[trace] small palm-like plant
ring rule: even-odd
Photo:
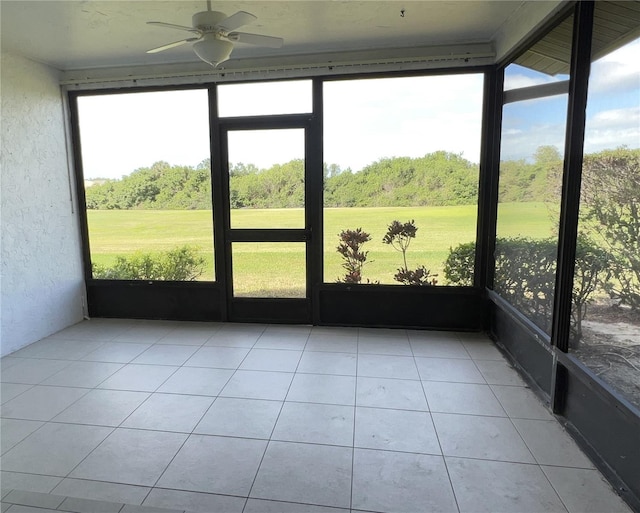
[[[402,253],[404,266],[398,269],[394,277],[395,280],[401,283],[409,285],[437,285],[437,274],[433,274],[423,265],[418,267],[414,270],[408,269],[406,254],[412,239],[416,237],[417,228],[413,219],[405,223],[394,220],[388,227],[387,232],[383,238],[383,243],[390,245],[395,249]]]

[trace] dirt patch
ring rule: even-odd
[[[640,409],[640,312],[618,306],[602,305],[594,305],[583,323],[583,333],[579,345],[571,352],[577,357],[597,375],[616,389],[631,403]]]

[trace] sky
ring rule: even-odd
[[[588,95],[587,118],[585,129],[585,152],[590,153],[625,145],[631,148],[640,148],[640,38],[592,63]],[[530,160],[539,145],[554,145],[562,154],[565,136],[567,94],[551,97],[506,104],[503,114],[503,143],[500,156],[503,160],[518,159]],[[510,65],[505,72],[505,89],[509,89],[568,79],[568,76],[551,77],[516,65]]]
[[[357,171],[380,158],[399,156],[417,157],[440,150],[456,153],[476,164],[479,159],[483,76],[479,74],[462,75],[327,81],[324,86],[324,162]],[[85,178],[118,178],[163,159],[173,165],[195,166],[209,157],[208,102],[206,90],[189,90],[79,97],[81,145]],[[635,148],[640,145],[640,39],[593,63],[589,94],[585,151],[592,152],[624,145]],[[503,115],[503,159],[530,159],[539,145],[553,145],[562,151],[566,118],[566,95],[507,104]],[[311,111],[311,83],[308,79],[288,82],[245,84],[227,84],[219,86],[219,114],[225,116],[302,112]],[[300,157],[303,153],[301,131],[256,132],[230,133],[230,160],[265,168]],[[506,72],[505,88],[521,87],[567,78],[547,76],[512,64]]]
[[[381,158],[402,157],[421,157],[428,153],[442,150],[458,154],[473,162],[479,162],[482,110],[483,74],[471,74],[402,78],[392,78],[329,82],[324,84],[324,160],[355,171]]]

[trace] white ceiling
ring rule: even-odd
[[[284,37],[285,43],[282,49],[272,49],[236,44],[229,66],[235,60],[271,56],[276,59],[294,55],[301,55],[457,44],[490,43],[495,46],[496,40],[507,32],[510,24],[525,17],[523,13],[533,3],[538,11],[549,12],[557,6],[558,0],[546,2],[501,1],[336,1],[315,0],[273,1],[212,1],[212,8],[230,15],[239,10],[249,11],[259,17],[256,22],[239,30],[249,32]],[[2,48],[65,71],[98,68],[186,63],[200,63],[204,70],[208,65],[199,62],[188,44],[156,54],[145,54],[146,50],[190,36],[187,32],[146,25],[146,21],[161,21],[190,26],[192,13],[207,9],[205,0],[152,1],[148,0],[66,0],[30,1],[0,0]]]

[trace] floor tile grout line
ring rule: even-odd
[[[409,454],[417,456],[426,456],[443,457],[444,455],[440,452],[431,452],[417,451],[419,452],[409,450],[389,449],[377,447],[370,447],[357,445],[353,448],[364,451],[370,451],[386,453],[393,454],[398,454],[405,455]],[[424,413],[429,413],[427,412],[421,412]]]
[[[518,417],[513,417],[509,415],[499,399],[492,388],[491,384],[487,383],[487,385],[493,396],[498,402],[508,418],[510,423],[529,452],[534,460],[539,466],[541,465],[533,451],[529,446],[514,421],[514,419],[518,419]],[[507,361],[507,365],[511,368],[512,372],[517,373],[517,369],[513,368]],[[520,419],[523,420],[530,420],[528,419]],[[538,420],[536,419],[529,419],[532,420]]]
[[[174,332],[178,330],[178,327],[175,327],[164,335],[159,338],[153,345],[155,345],[159,343],[159,341],[164,339]],[[162,345],[161,343],[160,345]]]
[[[424,387],[424,381],[421,379],[420,383],[429,409],[429,417],[431,421],[431,424],[434,430],[440,451],[451,490],[455,503],[458,512],[460,512],[460,507],[457,495],[454,487],[453,482],[449,468],[446,459],[438,431],[431,409],[425,388]],[[416,365],[417,368],[417,362]]]
[[[194,434],[195,431],[205,417],[216,403],[220,397],[219,395],[229,382],[235,374],[235,372],[233,372],[219,390],[216,396],[213,396],[213,400],[209,406],[194,426],[191,431],[190,436]],[[204,396],[207,397],[212,397],[210,396]]]
[[[46,376],[33,385],[41,385],[45,381],[54,375],[70,366],[75,361],[71,360],[48,359],[34,358],[24,358],[27,360],[33,360],[56,361],[62,361],[66,362],[66,365],[58,370],[51,373]],[[28,385],[33,383],[29,383],[6,381],[3,380],[2,383],[23,384]],[[7,369],[10,370],[12,369]]]
[[[54,415],[52,418],[44,420],[42,419],[16,419],[12,417],[0,416],[0,418],[8,418],[16,420],[27,420],[38,421],[46,423],[50,422],[64,411],[75,404],[83,398],[94,389],[89,388],[75,387],[64,387],[60,386],[59,388],[68,388],[86,390],[83,394],[62,410]],[[35,388],[37,386],[50,386],[48,385],[35,385],[31,388]]]
[[[121,366],[114,371],[101,381],[97,384],[91,387],[85,387],[70,385],[47,385],[43,382],[42,386],[57,386],[65,388],[87,388],[91,390],[97,389],[100,385],[106,381],[119,371],[124,368],[127,364],[121,364],[113,362],[85,362],[88,363],[114,363]],[[66,368],[55,374],[49,378],[46,378],[50,379],[58,374],[62,373],[63,371],[68,369],[68,366]],[[71,407],[72,405],[68,406]]]
[[[358,449],[371,450],[394,453],[441,456],[441,453],[393,449],[389,449],[356,445],[347,445],[336,443],[282,439],[273,437],[267,438],[251,436],[240,436],[228,434],[202,433],[190,433],[186,431],[170,431],[157,429],[141,428],[115,428],[112,426],[92,426],[95,427],[105,427],[114,431],[117,429],[124,429],[142,432],[175,434],[184,435],[188,437],[192,435],[196,436],[218,438],[228,438],[261,441],[269,441],[307,445],[349,448],[354,447]],[[55,476],[47,474],[40,474],[29,472],[6,470],[2,471],[24,474],[42,475],[51,477],[81,479],[91,481],[95,481],[95,479],[65,476]],[[549,464],[544,466],[554,467],[593,470],[593,468],[552,465]],[[117,482],[117,484],[122,484],[130,486],[149,486],[137,484]],[[468,459],[476,459],[485,460],[488,458],[472,458],[468,457]],[[430,412],[422,411],[417,412],[427,414]],[[538,463],[529,463],[527,464],[538,465]],[[111,435],[109,434],[103,441]]]
[[[99,447],[114,433],[117,428],[111,428],[111,430],[100,442],[81,459],[66,475],[62,477],[64,479],[69,478],[74,471],[79,466]]]
[[[226,397],[244,400],[281,401],[276,399],[259,399],[242,396],[223,396],[219,394],[209,394],[180,392],[158,391],[131,389],[91,388],[46,385],[53,388],[68,388],[86,390],[88,392],[75,401],[77,402],[81,400],[92,391],[119,392],[147,394],[175,395],[191,397],[207,397],[211,398]],[[121,427],[119,423],[115,426],[108,424],[95,424],[60,420],[56,420],[57,416],[61,414],[76,403],[74,402],[51,419],[38,419],[22,417],[2,416],[2,418],[14,420],[46,422],[53,422],[63,424],[76,424],[112,427]],[[493,415],[485,413],[476,413],[441,411],[434,410],[430,407],[428,411],[446,414],[491,417],[500,417],[525,420],[553,421],[555,419],[523,417],[509,414],[505,412],[504,415]],[[283,374],[346,377],[356,378],[358,376],[309,373],[268,371],[250,371],[254,372],[277,373]],[[420,409],[375,405],[358,405],[364,408],[374,408],[404,411],[425,411]],[[346,404],[320,401],[300,400],[291,399],[287,402],[344,406]],[[446,383],[477,386],[489,386],[485,384],[461,382],[446,382],[422,380],[422,384],[427,383]],[[403,380],[396,378],[360,376],[369,379],[408,381],[419,381],[417,380]],[[514,388],[528,389],[526,387],[512,386]],[[222,387],[223,390],[231,377]],[[45,385],[33,385],[32,388]],[[230,369],[215,369],[219,370],[232,370]]]
[[[288,395],[296,375],[304,351],[304,347],[296,366],[296,370],[292,373],[292,377],[287,388],[287,391],[281,403],[279,411],[272,428],[264,450],[251,484],[249,488],[243,509],[243,513],[248,503],[250,496],[263,463],[265,457],[270,445],[276,428],[286,401]],[[305,342],[305,347],[307,345],[311,332],[310,330]]]
[[[150,347],[146,349],[139,355],[132,360],[129,364],[136,365],[142,365],[165,366],[174,366],[181,367],[200,349],[198,348],[193,350],[193,351],[183,362],[179,364],[175,363],[169,364],[142,362],[134,362],[148,351],[149,351],[157,347],[160,348],[165,348],[171,345],[167,344],[159,344],[153,343]],[[186,348],[195,348],[199,346],[174,345],[175,347]]]
[[[162,431],[176,433],[199,434],[204,433],[191,433],[184,431],[167,430],[135,427],[125,427],[120,423],[116,425],[110,424],[100,424],[84,422],[76,422],[51,419],[46,420],[10,417],[2,417],[3,419],[20,421],[49,423],[67,425],[77,425],[124,429],[134,429],[148,431]],[[355,404],[356,408],[369,409],[388,410],[402,412],[431,413],[472,417],[501,418],[508,418],[508,416],[503,416],[483,414],[437,411],[374,405],[361,405]],[[192,394],[170,394],[160,393],[167,395],[182,395],[201,398],[209,398],[213,400],[222,399],[231,399],[243,401],[262,401],[276,403],[281,403],[285,401],[274,399],[259,399],[244,397],[196,395]],[[355,405],[350,404],[321,402],[316,401],[288,400],[287,403],[298,404],[332,406],[347,407]],[[517,420],[537,420],[546,421],[546,419],[534,419],[515,417],[511,417]],[[137,392],[151,395],[151,392]],[[240,437],[243,438],[252,438],[250,437]],[[125,420],[130,416],[129,414]]]
[[[6,401],[0,404],[0,407],[19,397],[26,392],[37,385],[18,383],[6,383],[9,384],[18,384],[28,386],[28,388],[21,392],[17,395]],[[2,384],[2,382],[1,381],[0,384],[0,388]]]
[[[540,470],[560,501],[563,506],[569,511],[569,509],[558,492],[542,467],[542,464],[531,448],[518,428],[517,424],[512,420],[514,418],[508,417],[511,424],[522,441],[522,442],[529,452],[539,470]],[[519,419],[522,420],[538,420],[536,419]],[[495,392],[491,389],[491,390],[495,397]],[[540,422],[546,422],[548,421],[542,420]],[[578,467],[571,467],[574,468],[580,468]],[[496,399],[500,400],[496,396]]]
[[[330,508],[335,509],[348,511],[348,509],[334,506],[322,506],[317,504],[306,502],[299,502],[294,501],[277,499],[257,498],[252,498],[248,497],[247,502],[252,499],[267,502],[280,503],[284,503],[292,505],[301,506],[306,506]]]
[[[508,414],[505,407],[502,403],[499,398],[496,394],[493,388],[493,386],[498,386],[494,384],[492,387],[492,384],[487,383],[487,386],[490,391],[492,395],[496,400],[504,412],[507,417],[512,418],[512,416]],[[518,372],[514,369],[513,370],[514,372]],[[514,427],[515,429],[515,424]]]
[[[354,400],[353,409],[354,415],[352,444],[351,451],[351,465],[350,486],[349,509],[350,511],[353,507],[354,487],[355,465],[355,453],[356,437],[357,421],[358,393],[359,362],[360,348],[360,328],[358,328],[356,342],[356,372],[354,388]]]
[[[97,483],[111,485],[121,486],[139,488],[150,488],[149,486],[136,484],[131,484],[112,481],[100,480],[86,478],[80,477],[63,477],[59,483],[55,485],[50,494],[59,495],[52,492],[65,481],[63,480],[70,479],[84,482]],[[103,500],[105,499],[83,497],[68,495],[64,496],[82,499],[95,500]],[[139,505],[141,504],[135,504],[132,502],[127,502],[123,500],[122,501],[118,500],[117,502],[121,502],[124,504]],[[45,475],[45,477],[60,477],[58,476],[51,476]]]
[[[556,495],[558,499],[565,509],[567,513],[571,512],[571,510],[561,495],[559,491],[554,484],[554,483],[543,469],[542,465],[538,464],[537,466],[547,482]]]
[[[510,417],[506,414],[502,415],[487,413],[475,413],[455,411],[445,411],[438,409],[432,409],[430,413],[436,414],[453,416],[480,417],[490,419],[505,419]]]
[[[525,446],[538,466],[541,467],[542,464],[536,456],[534,452],[526,441],[520,430],[514,420],[510,418],[510,422]],[[552,423],[555,421],[546,421],[542,420],[539,422],[547,422]],[[533,419],[534,422],[538,420]],[[523,420],[528,420],[526,419],[520,419]],[[560,423],[556,421],[558,424]]]
[[[485,458],[476,457],[468,456],[463,456],[448,454],[443,454],[443,457],[448,458],[453,458],[473,461],[501,463],[505,464],[516,465],[525,465],[531,467],[541,467],[536,461],[528,462],[512,460],[505,459]]]
[[[358,383],[360,360],[360,328],[358,328],[356,340],[356,371],[354,388],[353,393],[353,435],[351,447],[351,481],[349,489],[349,510],[353,509],[353,486],[355,474],[356,464],[356,428],[358,420]]]
[[[420,385],[423,392],[423,396],[424,396],[427,407],[427,410],[431,416],[430,411],[431,413],[431,405],[430,405],[428,396],[424,387],[424,381],[423,379],[416,361],[416,357],[413,350],[413,347],[409,340],[411,350],[413,357],[413,362],[420,381]]]
[[[144,503],[152,492],[158,483],[162,478],[177,456],[181,451],[184,447],[192,435],[187,434],[187,435],[184,440],[178,449],[159,475],[155,481],[153,485],[149,486],[149,490],[142,501],[141,500],[141,505],[144,505]]]
[[[244,349],[248,349],[245,355],[235,368],[227,369],[225,370],[234,370],[230,376],[227,380],[225,384],[219,391],[214,402],[215,403],[219,397],[229,397],[220,395],[228,385],[230,382],[236,375],[240,369],[240,367],[251,351],[266,329],[266,325],[260,333],[256,338],[251,347],[247,348],[241,348]],[[183,366],[188,368],[188,366],[184,365]]]
[[[122,391],[129,391],[133,392],[146,393],[150,395],[145,399],[126,416],[115,429],[127,429],[122,426],[139,408],[141,408],[161,387],[175,374],[176,374],[181,367],[176,367],[176,369],[159,385],[152,391],[130,390],[119,390]],[[102,388],[99,390],[112,390]]]
[[[239,495],[226,493],[214,492],[208,492],[200,491],[184,488],[176,488],[164,486],[154,486],[130,485],[126,486],[139,486],[153,490],[174,491],[184,492],[189,493],[206,495],[221,496],[225,497],[238,498],[242,499],[245,498],[243,495]],[[109,483],[112,484],[121,484],[119,483]]]
[[[2,451],[1,455],[3,456],[16,447],[21,443],[44,427],[48,422],[46,421],[32,421],[35,422],[42,422],[42,425],[19,441],[14,444],[9,448],[4,451]],[[21,419],[10,419],[10,418],[6,420],[23,420]],[[1,417],[0,420],[7,418],[5,417]],[[31,420],[29,419],[23,419],[26,420]],[[1,466],[0,469],[1,471]]]
[[[90,350],[78,357],[74,358],[67,358],[40,356],[39,357],[37,352],[35,355],[31,355],[23,356],[15,354],[15,353],[21,350],[19,350],[13,353],[3,356],[2,359],[9,358],[20,360],[37,360],[60,361],[69,361],[74,362],[79,361],[83,361],[82,359],[90,354],[104,345],[108,341],[100,341],[99,346],[95,348]],[[66,342],[85,343],[88,341],[74,340],[65,340]],[[5,371],[18,364],[17,363],[5,370]],[[57,342],[62,340],[55,340],[52,342]],[[29,347],[30,346],[26,346],[25,349]],[[37,341],[36,343],[41,341]]]
[[[472,356],[464,342],[463,338],[462,338],[458,332],[456,332],[456,337],[462,346],[464,350],[469,356],[470,359],[473,359]]]
[[[429,413],[438,442],[438,445],[442,454],[442,459],[449,481],[449,485],[451,488],[451,492],[459,512],[460,512],[460,504],[456,490],[453,484],[453,481],[445,453],[444,449],[440,440],[440,435],[437,428],[435,420],[431,411]],[[467,353],[471,356],[463,342],[459,334],[455,333]],[[424,383],[425,382],[421,381],[423,390],[424,390]],[[425,391],[425,397],[426,395],[426,389]]]

